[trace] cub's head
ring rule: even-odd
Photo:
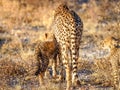
[[[108,38],[104,38],[106,39],[102,42],[104,47],[107,47],[111,49],[116,48],[120,48],[120,39],[116,39],[115,37],[106,37]]]

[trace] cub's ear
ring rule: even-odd
[[[114,37],[112,37],[113,41],[114,39],[115,41],[117,44],[116,43],[116,48],[120,48],[120,39],[118,39]]]
[[[45,37],[47,40],[48,36],[48,33],[45,33]]]

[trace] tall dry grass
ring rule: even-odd
[[[66,0],[0,0],[0,41],[5,41],[0,47],[0,53],[2,56],[2,61],[0,57],[0,65],[1,65],[0,69],[2,73],[0,73],[1,78],[6,75],[13,77],[17,77],[22,74],[27,73],[28,77],[24,76],[22,80],[21,77],[18,81],[22,83],[16,85],[14,88],[15,90],[19,89],[23,89],[24,84],[28,89],[28,87],[38,90],[32,86],[35,86],[36,84],[31,85],[27,83],[33,82],[37,82],[38,78],[34,77],[33,72],[35,72],[30,69],[34,69],[35,65],[34,54],[34,48],[36,44],[36,41],[41,40],[45,40],[44,33],[49,32],[51,33],[50,29],[51,29],[52,22],[53,18],[54,10],[60,2],[64,1]],[[80,4],[79,5],[78,0],[73,1],[71,0],[66,2],[70,5],[70,8],[75,10],[81,17],[83,21],[84,25],[84,29],[83,36],[86,36],[87,38],[83,37],[83,41],[86,45],[90,43],[89,38],[92,37],[91,42],[99,44],[100,40],[105,37],[109,35],[110,36],[114,36],[120,38],[120,19],[119,15],[120,9],[120,1],[118,0],[110,1],[112,0],[91,0],[87,3]],[[87,83],[96,84],[101,84],[104,86],[112,86],[112,76],[108,73],[111,73],[110,63],[106,61],[95,61],[95,64],[82,60],[84,61],[80,61],[79,68],[80,70],[85,69],[87,69],[91,71],[95,71],[90,76],[92,81]],[[38,86],[40,90],[42,89],[44,90],[49,88],[49,90],[59,90],[59,85],[54,84],[50,82],[47,87],[40,87]],[[0,82],[1,87],[6,90],[9,90],[7,89],[13,90],[13,89],[8,83],[6,80],[0,80],[5,82]],[[23,27],[43,27],[41,26],[45,27],[43,31],[38,31],[30,30]],[[64,89],[64,85],[61,85],[62,89]],[[13,61],[9,61],[10,58]],[[90,37],[87,37],[88,34]],[[20,62],[16,62],[19,61],[20,59]],[[95,36],[98,35],[98,37]],[[22,72],[20,71],[23,70]]]
[[[0,4],[1,4],[0,10],[1,8],[0,14],[1,18],[0,19],[4,19],[4,21],[2,23],[6,25],[7,27],[11,29],[15,27],[19,27],[23,25],[24,25],[28,24],[26,25],[37,26],[46,26],[48,30],[49,29],[52,23],[53,17],[53,9],[56,7],[57,3],[61,2],[62,0],[61,1],[57,1],[51,0],[52,1],[47,0],[43,1],[44,0],[39,1],[41,0],[33,0],[35,1],[31,0],[1,0]]]

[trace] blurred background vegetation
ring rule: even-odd
[[[54,11],[57,6],[61,3],[65,1],[68,5],[70,9],[74,10],[81,18],[82,19],[84,24],[84,28],[81,46],[80,55],[80,59],[83,61],[80,61],[81,65],[79,66],[81,70],[88,69],[88,67],[92,71],[96,69],[95,65],[90,62],[94,61],[96,57],[103,57],[107,54],[101,54],[101,50],[97,50],[100,46],[100,42],[105,38],[109,36],[113,36],[117,38],[120,38],[120,0],[66,0],[14,0],[0,0],[0,80],[0,86],[1,90],[14,90],[12,89],[18,90],[16,89],[23,90],[32,90],[28,87],[35,89],[36,88],[38,84],[38,80],[33,74],[36,65],[36,61],[34,58],[34,50],[36,43],[36,41],[40,40],[41,41],[45,41],[46,39],[44,35],[46,32],[50,34],[48,40],[51,39],[51,35],[53,31],[52,25],[54,16]],[[101,62],[103,65],[102,74],[100,69],[97,75],[95,72],[94,76],[91,81],[92,85],[94,83],[101,84],[99,83],[110,82],[106,84],[108,85],[108,86],[112,84],[111,76],[109,74],[111,70],[110,67],[111,67],[109,63],[107,62]],[[46,88],[52,88],[50,89],[53,90],[60,90],[59,86],[55,88],[56,84],[49,83],[48,87]],[[42,89],[45,90],[45,88],[39,87],[40,90]],[[52,85],[54,87],[49,87]],[[29,89],[24,89],[27,87]],[[96,53],[93,55],[91,54]],[[119,52],[120,54],[120,49]]]

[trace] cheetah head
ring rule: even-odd
[[[66,3],[63,3],[59,5],[55,10],[55,16],[60,13],[62,13],[69,10],[69,9]]]
[[[120,48],[120,39],[117,39],[113,37],[112,38],[114,41],[115,42],[114,45],[116,48]]]
[[[115,37],[109,37],[105,38],[105,40],[103,42],[104,46],[105,46],[111,49],[116,48],[120,48],[120,39],[116,39]]]

